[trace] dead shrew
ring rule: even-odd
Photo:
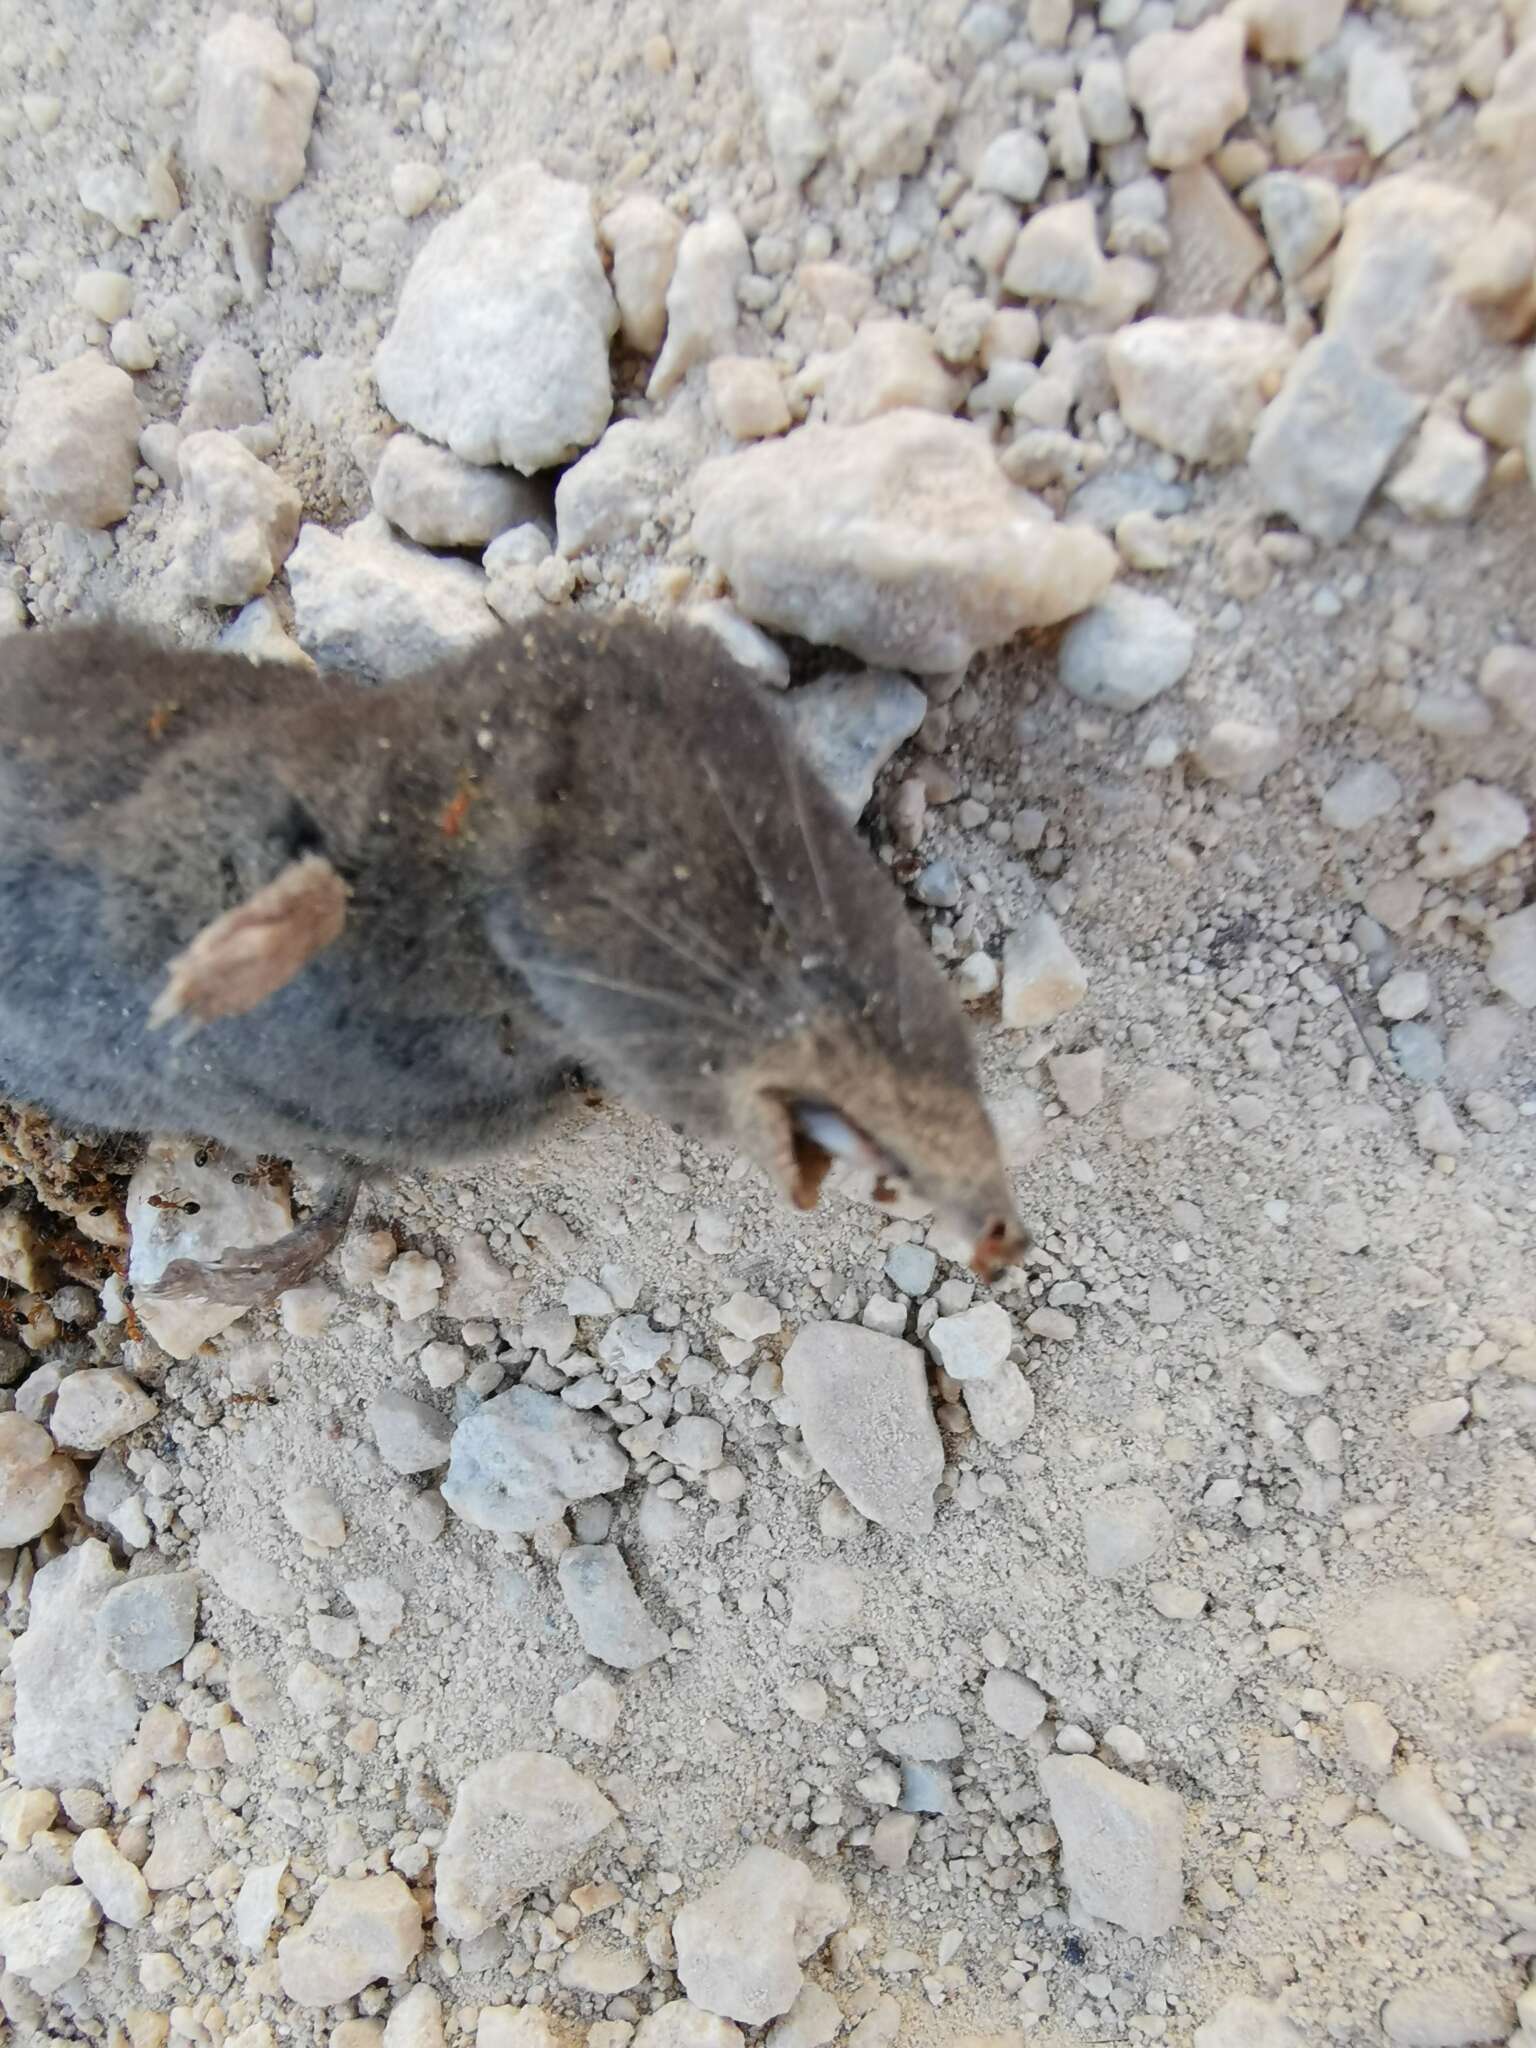
[[[425,676],[385,688],[161,645],[115,624],[7,636],[0,644],[0,1088],[83,1128],[186,1133],[265,1152],[322,1154],[335,1168],[314,1215],[288,1240],[169,1276],[169,1288],[253,1302],[301,1279],[341,1233],[362,1168],[446,1163],[513,1147],[557,1106],[578,1069],[623,1099],[699,1136],[732,1142],[766,1169],[793,1203],[809,1208],[835,1155],[906,1181],[968,1235],[979,1271],[995,1271],[1028,1243],[977,1088],[966,1021],[891,883],[815,780],[769,705],[708,634],[620,615],[601,622],[552,614]]]

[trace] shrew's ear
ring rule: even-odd
[[[157,1029],[179,1019],[186,1033],[219,1019],[246,1014],[290,982],[316,956],[339,937],[345,924],[347,891],[339,875],[323,858],[312,854],[293,862],[241,903],[211,922],[169,963],[165,984],[150,1013],[150,1025]]]

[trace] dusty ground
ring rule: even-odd
[[[964,935],[992,944],[1043,887],[1089,977],[1087,999],[1038,1036],[974,1011],[987,1087],[1017,1147],[1020,1200],[1042,1243],[1008,1310],[1065,1309],[1072,1335],[1025,1338],[1036,1420],[1019,1445],[989,1449],[946,1407],[946,1472],[931,1538],[826,1521],[827,1480],[805,1474],[772,1368],[798,1326],[895,1295],[885,1254],[923,1231],[836,1194],[812,1217],[788,1215],[758,1176],[615,1108],[580,1112],[521,1160],[367,1188],[357,1224],[444,1260],[476,1229],[525,1290],[477,1360],[523,1369],[522,1320],[613,1265],[632,1278],[636,1305],[708,1364],[691,1406],[719,1420],[746,1487],[734,1504],[656,1466],[617,1495],[613,1535],[672,1651],[628,1678],[613,1742],[589,1747],[555,1724],[552,1703],[588,1670],[543,1542],[503,1544],[453,1518],[431,1537],[414,1480],[381,1465],[366,1412],[388,1385],[458,1414],[473,1397],[429,1390],[416,1354],[451,1318],[406,1333],[384,1299],[339,1274],[320,1335],[253,1318],[183,1365],[130,1348],[159,1418],[116,1448],[167,1517],[140,1564],[190,1561],[213,1530],[290,1577],[310,1614],[351,1612],[344,1583],[382,1574],[405,1599],[399,1632],[340,1660],[317,1653],[305,1618],[260,1619],[206,1575],[195,1660],[142,1681],[202,1731],[226,1721],[232,1671],[272,1680],[252,1760],[163,1769],[104,1821],[110,1831],[203,1811],[216,1851],[46,2002],[5,1979],[20,2036],[212,2043],[267,2023],[275,2040],[322,2040],[349,2013],[386,2019],[403,1982],[330,2013],[300,2009],[234,1937],[229,1909],[246,1868],[288,1859],[295,1926],[325,1876],[397,1867],[421,1884],[465,1768],[513,1748],[556,1749],[606,1788],[624,1822],[584,1875],[618,1883],[617,1946],[631,1949],[756,1841],[803,1853],[846,1887],[864,1941],[810,1966],[854,2024],[889,1991],[912,2044],[1022,2026],[1048,2048],[1140,2036],[1182,2047],[1234,1995],[1277,2001],[1304,2043],[1510,2039],[1536,1943],[1534,1350],[1536,1035],[1486,981],[1487,922],[1528,899],[1531,842],[1387,923],[1366,908],[1411,867],[1431,796],[1467,775],[1536,798],[1532,735],[1504,716],[1458,718],[1496,641],[1536,643],[1535,498],[1508,466],[1467,520],[1418,526],[1380,502],[1342,545],[1258,547],[1271,526],[1246,469],[1186,471],[1133,442],[1112,459],[1188,483],[1187,542],[1155,587],[1198,631],[1185,681],[1134,717],[1095,712],[1059,687],[1050,634],[979,657],[948,713],[898,755],[865,822],[889,846],[884,797],[925,758],[949,769],[956,800],[929,808],[920,855],[982,878]],[[159,362],[135,381],[146,414],[174,418],[207,342],[237,341],[261,364],[281,472],[318,522],[367,511],[372,352],[426,234],[490,173],[530,153],[609,204],[630,187],[798,240],[817,221],[891,309],[929,315],[968,272],[946,227],[901,266],[879,259],[870,199],[828,171],[799,196],[776,193],[744,67],[742,10],[469,0],[428,10],[305,0],[278,20],[323,84],[306,174],[324,259],[305,267],[279,232],[266,293],[250,303],[233,275],[220,190],[185,161],[201,8],[12,3],[4,9],[3,392],[102,334],[70,298],[82,266],[130,268]],[[1034,1767],[1063,1729],[1135,1731],[1125,1768],[1187,1801],[1184,1918],[1156,1941],[1074,1916]],[[39,625],[85,611],[126,612],[206,640],[227,616],[179,592],[173,494],[150,483],[111,535],[7,520],[13,587]],[[554,1923],[534,1913],[464,1949],[431,1931],[414,1975],[441,1993],[450,2039],[468,2038],[478,2008],[534,1999],[570,2021],[633,2020],[678,1990],[664,1963],[617,2002],[560,1984]],[[948,0],[805,28],[810,70],[864,33],[925,62],[951,95],[928,186],[1019,117],[1015,63],[979,49]],[[1498,10],[1455,0],[1370,14],[1431,110],[1389,160],[1497,193],[1456,65]],[[923,1819],[904,1870],[872,1862],[874,1732],[931,1709],[961,1721],[952,1811]],[[1459,1849],[1378,1822],[1381,1780],[1348,1752],[1342,1710],[1375,1701],[1398,1732],[1397,1766],[1427,1766]],[[169,147],[185,206],[128,238],[74,203],[82,169]],[[1083,1521],[1125,1486],[1155,1493],[1174,1525],[1156,1561],[1107,1580],[1085,1570]],[[1186,753],[1220,716],[1263,720],[1285,736],[1285,760],[1251,793],[1202,777]],[[1264,73],[1238,135],[1266,145],[1275,111],[1305,98],[1346,146],[1342,64]],[[1392,970],[1422,970],[1443,1080],[1403,1073],[1374,994]],[[1402,798],[1361,834],[1331,830],[1318,801],[1344,768],[1368,758],[1395,770]],[[794,1587],[828,1557],[862,1576],[863,1614],[841,1633],[791,1625]],[[1051,1703],[1037,1736],[1006,1737],[981,1712],[981,1679],[999,1662],[1029,1674]],[[1171,1136],[1132,1143],[1119,1108],[1159,1068],[1194,1082],[1193,1108]],[[771,1298],[784,1322],[731,1377],[712,1311],[738,1289]],[[302,1483],[326,1488],[348,1525],[339,1551],[302,1547],[279,1506]],[[1052,1086],[1048,1057],[1098,1047],[1106,1055],[1103,1104],[1075,1117]],[[355,397],[318,421],[294,402],[294,368],[316,354],[346,366]],[[1272,1330],[1297,1337],[1317,1368],[1306,1394],[1265,1385],[1251,1355]],[[588,602],[641,595],[665,531],[593,569]],[[1382,2033],[1383,2002],[1435,1984],[1460,2031]],[[406,222],[389,202],[390,169],[425,158],[445,174],[436,206]],[[343,1689],[308,1718],[286,1698],[291,1671],[309,1657]],[[1456,1149],[1425,1146],[1415,1117],[1431,1084],[1452,1109]],[[986,827],[1043,812],[1031,851]],[[38,135],[23,96],[58,96],[58,122]],[[788,1704],[805,1679],[826,1689],[820,1719]],[[31,1568],[23,1552],[8,1618],[21,1631]],[[1492,343],[1467,388],[1517,359]]]

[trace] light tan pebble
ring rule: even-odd
[[[729,351],[740,317],[736,287],[751,270],[751,260],[745,236],[734,214],[717,208],[702,221],[686,229],[677,247],[676,261],[666,295],[667,326],[665,343],[647,386],[647,396],[654,400],[665,397],[693,367]]]
[[[651,355],[661,346],[667,323],[667,293],[672,280],[684,224],[673,210],[649,195],[633,193],[601,220],[601,237],[613,258],[613,282],[625,344],[642,354]]]
[[[1168,30],[1148,34],[1131,49],[1125,68],[1128,94],[1147,125],[1149,159],[1159,169],[1179,169],[1199,163],[1219,146],[1230,127],[1246,113],[1249,102],[1243,67],[1244,31],[1241,23],[1217,14],[1192,31]]]
[[[278,1945],[278,1962],[283,1993],[302,2006],[327,2006],[350,1999],[376,1979],[401,1977],[422,1947],[421,1910],[400,1876],[392,1874],[355,1880],[333,1879],[322,1888],[303,1927],[284,1935]]]
[[[1106,361],[1126,423],[1145,439],[1192,462],[1217,465],[1236,463],[1246,454],[1256,421],[1282,384],[1297,352],[1285,330],[1263,321],[1216,315],[1197,319],[1151,318],[1122,329],[1107,344]]]
[[[1470,1412],[1470,1403],[1462,1396],[1446,1399],[1423,1402],[1410,1409],[1407,1419],[1408,1435],[1421,1440],[1442,1437],[1455,1433]]]
[[[792,422],[781,376],[772,363],[765,359],[722,355],[709,363],[707,375],[711,401],[724,429],[737,440],[753,440],[785,432]]]
[[[429,161],[409,161],[395,166],[390,173],[390,192],[394,207],[403,218],[414,219],[430,207],[440,194],[443,184],[443,175],[439,166]]]
[[[130,278],[116,270],[94,269],[80,272],[74,281],[73,296],[76,302],[96,320],[109,327],[127,314],[133,304],[134,286]]]
[[[1104,1744],[1121,1764],[1134,1767],[1146,1762],[1150,1752],[1145,1739],[1134,1729],[1122,1724],[1115,1724],[1104,1730]]]
[[[942,363],[930,333],[914,321],[886,317],[863,322],[849,346],[827,359],[822,377],[827,419],[832,425],[855,425],[900,408],[913,408],[947,416],[955,411],[966,388]]]
[[[199,59],[196,148],[203,160],[213,166],[236,194],[268,206],[284,199],[304,177],[306,151],[320,83],[314,71],[294,61],[289,40],[272,25],[237,11],[204,40]]]
[[[26,378],[16,392],[11,414],[11,428],[0,448],[0,485],[11,517],[29,520],[54,520],[93,529],[110,527],[126,516],[134,501],[140,415],[130,376],[95,352],[86,352],[56,370]]]
[[[1400,1768],[1377,1795],[1377,1806],[1384,1817],[1426,1846],[1456,1861],[1470,1860],[1472,1848],[1463,1830],[1448,1810],[1427,1764],[1413,1763]]]
[[[1378,1704],[1369,1700],[1347,1703],[1341,1712],[1340,1725],[1347,1753],[1356,1764],[1373,1775],[1384,1776],[1390,1769],[1399,1734]]]
[[[1302,65],[1337,36],[1343,21],[1348,0],[1241,0],[1231,12],[1246,24],[1250,47],[1266,62],[1287,65]]]
[[[136,319],[128,318],[117,321],[112,327],[109,339],[110,354],[119,367],[131,373],[145,373],[155,368],[159,359],[159,351],[146,324]]]
[[[302,1340],[312,1340],[322,1335],[338,1303],[338,1297],[334,1290],[321,1281],[288,1290],[279,1297],[279,1313],[285,1330],[291,1335]]]
[[[1020,232],[1006,265],[1003,282],[1006,290],[1018,297],[1086,303],[1094,301],[1105,280],[1105,260],[1098,241],[1096,220],[1092,201],[1086,198],[1053,204],[1036,211]]]

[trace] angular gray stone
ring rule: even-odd
[[[448,1462],[454,1432],[447,1418],[436,1409],[395,1390],[387,1390],[371,1401],[367,1417],[381,1458],[395,1473],[412,1474],[438,1469]]]
[[[83,1970],[94,1949],[100,1913],[96,1901],[83,1884],[49,1886],[38,1898],[0,1908],[0,1950],[4,1956],[8,1975],[21,1978],[38,1995],[46,1998]]]
[[[32,1586],[28,1627],[11,1652],[15,1680],[14,1773],[20,1784],[61,1789],[82,1784],[107,1789],[113,1765],[138,1728],[137,1692],[121,1671],[112,1667],[96,1624],[107,1595],[123,1581],[105,1544],[92,1539],[51,1560],[38,1571]]]
[[[807,1449],[862,1515],[906,1536],[928,1534],[934,1523],[933,1493],[943,1470],[943,1446],[931,1409],[922,1353],[910,1345],[863,1328],[836,1322],[819,1322],[802,1326],[783,1361],[783,1385],[796,1409]]]
[[[930,1712],[880,1729],[877,1736],[880,1746],[890,1754],[905,1760],[924,1762],[943,1762],[952,1760],[962,1755],[964,1744],[960,1726],[954,1716]]]
[[[576,1544],[562,1552],[558,1569],[559,1581],[585,1651],[602,1662],[621,1671],[642,1668],[664,1655],[669,1647],[667,1636],[651,1619],[640,1602],[622,1554],[613,1544]]]
[[[284,1934],[277,1947],[278,1971],[284,1995],[298,2005],[314,2008],[339,2004],[355,1996],[373,1981],[403,1977],[422,1947],[421,1909],[401,1877],[392,1872],[353,1880],[334,1878],[323,1886],[304,1926]]]
[[[1521,2048],[1525,2033],[1509,2034],[1516,2017],[1512,2001],[1502,1987],[1486,1980],[1469,1977],[1460,1979],[1440,1979],[1410,1986],[1388,1998],[1381,2012],[1382,2029],[1391,2048],[1476,2048],[1509,2040],[1512,2048]]]
[[[1170,1789],[1147,1785],[1109,1769],[1092,1757],[1056,1755],[1041,1761],[1039,1775],[1062,1846],[1062,1858],[1075,1907],[1152,1941],[1169,1932],[1180,1916],[1183,1892],[1182,1853],[1185,1808],[1183,1800]]]
[[[551,1753],[520,1750],[495,1758],[471,1770],[458,1784],[452,1817],[435,1865],[438,1925],[456,1940],[471,1940],[519,1905],[530,1890],[562,1887],[575,1872],[589,1844],[619,1817],[617,1810],[588,1778]]]
[[[373,504],[392,524],[420,545],[432,547],[482,547],[515,524],[549,516],[549,505],[539,488],[504,470],[469,462],[446,449],[408,432],[395,435],[386,443],[371,481]]]
[[[486,577],[469,561],[437,557],[398,539],[381,513],[373,513],[336,534],[312,522],[304,525],[287,564],[298,642],[321,666],[352,671],[385,683],[410,676],[500,633],[503,628],[486,601]]]
[[[450,1507],[460,1517],[497,1534],[527,1534],[556,1518],[572,1503],[621,1489],[629,1469],[627,1456],[603,1426],[551,1395],[521,1384],[483,1404],[460,1423],[453,1435],[450,1468],[441,1490]]]
[[[375,368],[381,400],[393,415],[471,462],[509,466],[526,475],[561,464],[599,438],[613,410],[608,346],[618,325],[618,312],[600,257],[589,195],[582,186],[551,176],[537,162],[525,161],[490,180],[466,205],[436,228],[406,278],[393,328],[375,353]]]
[[[863,674],[828,674],[774,701],[801,751],[849,820],[856,820],[871,800],[875,778],[901,745],[917,731],[928,711],[928,697],[910,678],[886,671],[870,671]]]
[[[1027,1678],[1011,1670],[996,1669],[988,1672],[983,1684],[982,1697],[983,1710],[994,1726],[1007,1735],[1021,1739],[1033,1734],[1046,1718],[1049,1708],[1047,1697]]]
[[[1423,402],[1363,358],[1343,336],[1325,333],[1304,347],[1278,396],[1262,415],[1249,449],[1249,462],[1265,505],[1287,515],[1302,531],[1323,542],[1338,542],[1352,533],[1379,482],[1421,415]]]
[[[1063,685],[1077,698],[1094,706],[1118,712],[1135,712],[1182,680],[1193,660],[1195,627],[1164,598],[1117,584],[1090,610],[1071,623],[1061,640],[1057,669]]]
[[[137,1673],[157,1672],[183,1659],[195,1639],[200,1590],[195,1575],[189,1572],[158,1572],[135,1577],[107,1592],[98,1612],[97,1630],[103,1647],[110,1659],[121,1670]]]
[[[232,191],[261,205],[275,205],[292,192],[304,176],[307,146],[320,87],[316,72],[294,60],[288,39],[273,24],[236,11],[205,39],[200,52],[195,135],[198,157],[218,171]]]
[[[1280,2010],[1273,2004],[1240,1994],[1227,2000],[1208,2022],[1194,2030],[1194,2048],[1303,2048],[1302,2036]]]

